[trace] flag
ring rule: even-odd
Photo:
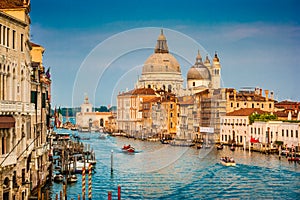
[[[259,139],[256,139],[251,136],[250,141],[252,143],[259,143]]]
[[[45,73],[47,78],[50,79],[51,77],[50,71],[50,67],[49,67],[46,72],[47,73]]]
[[[57,113],[57,128],[61,128],[62,126],[63,117],[62,114],[60,107],[59,106]]]

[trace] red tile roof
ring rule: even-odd
[[[130,91],[123,93],[122,93],[118,96],[127,95],[154,95],[156,94],[154,90],[150,88],[136,88],[138,89],[134,89]]]
[[[227,115],[225,116],[249,116],[254,113],[261,114],[268,113],[257,108],[243,108],[238,110],[225,114]]]

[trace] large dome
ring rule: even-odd
[[[171,73],[177,72],[175,73],[181,73],[180,65],[179,64],[175,57],[169,53],[166,37],[164,35],[162,29],[160,34],[157,40],[157,43],[153,54],[145,61],[142,72],[143,74],[148,73],[160,73],[164,72]]]
[[[145,62],[143,68],[142,73],[157,72],[157,73],[166,72],[176,72],[181,73],[180,65],[174,56],[168,53],[155,53],[148,57],[148,58]]]

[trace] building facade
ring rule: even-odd
[[[50,88],[51,82],[50,77],[46,76],[42,62],[43,48],[30,42],[30,1],[27,0],[0,1],[0,137],[1,141],[0,162],[0,199],[6,200],[11,199],[27,199],[34,194],[38,193],[47,180],[49,169],[48,155],[49,147],[47,140],[48,129],[50,114]]]
[[[77,112],[76,115],[76,124],[78,128],[79,131],[101,131],[101,132],[110,128],[109,125],[110,124],[109,119],[113,119],[112,116],[112,112],[93,112],[93,106],[89,101],[88,97],[86,96],[84,100],[84,102],[81,106],[81,112]]]

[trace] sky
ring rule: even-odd
[[[149,1],[143,0],[112,0],[108,1],[90,0],[54,0],[50,1],[40,0],[31,0],[31,41],[44,47],[43,65],[51,70],[52,88],[52,107],[76,107],[83,103],[86,94],[94,106],[110,106],[116,104],[116,96],[119,92],[133,89],[137,80],[141,73],[142,66],[145,61],[153,52],[160,30],[163,29],[168,42],[169,50],[180,63],[183,79],[185,80],[188,69],[194,64],[198,48],[203,58],[207,55],[212,58],[216,50],[220,59],[221,67],[222,87],[239,89],[245,87],[260,87],[274,92],[275,99],[279,101],[285,100],[300,101],[299,77],[300,73],[300,18],[298,14],[300,1],[294,0],[228,0],[224,1],[212,0],[187,0],[183,1],[175,0],[170,1],[153,0]]]

